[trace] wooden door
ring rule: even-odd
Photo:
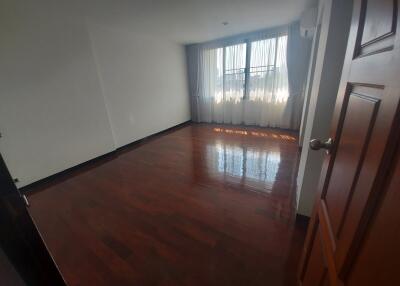
[[[399,237],[400,199],[396,209],[393,205],[389,206],[386,197],[395,196],[392,173],[397,160],[396,149],[399,144],[400,124],[399,108],[400,86],[400,67],[398,5],[396,0],[355,0],[347,50],[331,128],[332,144],[313,142],[312,147],[329,149],[321,174],[317,198],[308,231],[299,273],[299,281],[302,286],[319,285],[400,285],[400,275],[392,269],[400,269],[399,265],[400,255],[394,260],[390,253],[399,253],[400,241],[396,244],[393,239]],[[378,219],[385,209],[386,219]],[[389,251],[385,241],[391,242]],[[375,244],[369,242],[373,236]]]
[[[0,246],[6,254],[27,285],[53,286],[59,286],[66,285],[56,265],[46,247],[26,207],[25,201],[15,186],[3,160],[0,154]],[[0,286],[2,284],[0,277]]]

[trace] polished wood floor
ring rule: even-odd
[[[298,156],[297,138],[295,134],[271,129],[236,127],[221,125],[192,124],[156,137],[79,168],[34,188],[29,195],[30,211],[59,267],[69,285],[290,285],[294,285],[296,269],[304,237],[305,225],[295,224],[294,195]]]

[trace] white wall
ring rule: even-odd
[[[3,136],[0,140],[0,150],[12,175],[20,180],[19,186],[25,185],[108,152],[114,148],[110,127],[96,72],[96,68],[86,27],[82,19],[73,16],[78,14],[79,7],[48,1],[9,1],[1,1],[0,14],[0,130]]]
[[[19,178],[18,188],[111,151],[122,145],[177,124],[189,119],[189,107],[184,74],[184,52],[181,46],[150,37],[121,34],[105,31],[92,30],[93,44],[89,35],[86,17],[79,1],[39,0],[33,1],[3,0],[0,5],[0,131],[4,135],[0,139],[0,150],[13,177]]]
[[[117,148],[190,119],[189,100],[186,73],[185,52],[183,46],[159,37],[143,34],[123,31],[96,24],[89,24],[94,52],[108,109]]]
[[[303,215],[310,216],[312,211],[323,160],[325,155],[325,151],[311,151],[308,147],[309,141],[314,138],[325,140],[329,137],[330,124],[335,103],[346,49],[352,9],[352,1],[344,0],[321,0],[319,10],[323,14],[318,17],[321,21],[321,28],[315,65],[314,77],[312,81],[306,124],[304,131],[303,146],[300,160],[297,180],[298,190],[298,207],[297,212]]]

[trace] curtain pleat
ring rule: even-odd
[[[300,36],[294,33],[297,26],[291,26],[288,35],[283,35],[273,38],[259,40],[216,48],[207,48],[200,45],[187,46],[189,82],[189,89],[192,105],[192,120],[200,122],[211,122],[233,124],[241,124],[290,129],[299,129],[299,112],[302,108],[302,102],[301,98],[307,66],[300,63],[306,63],[306,59],[297,59],[296,48],[303,47]],[[247,95],[245,89],[246,72],[248,72]],[[246,52],[250,52],[248,64],[246,62]]]

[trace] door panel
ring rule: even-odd
[[[400,84],[398,78],[400,70],[400,60],[399,39],[396,32],[398,28],[398,8],[397,1],[389,0],[355,0],[351,27],[345,61],[331,128],[331,136],[334,144],[326,158],[320,179],[318,198],[315,205],[306,240],[300,271],[300,281],[303,285],[324,285],[326,278],[321,278],[322,268],[327,268],[327,277],[330,286],[345,285],[396,285],[376,283],[379,281],[393,281],[394,277],[382,279],[361,273],[369,271],[369,267],[376,267],[381,271],[378,275],[383,275],[384,265],[392,262],[384,259],[386,249],[384,244],[379,245],[385,250],[365,250],[364,239],[369,243],[370,238],[380,234],[371,232],[371,221],[377,214],[377,207],[385,194],[384,187],[388,179],[388,170],[392,165],[399,138],[400,122],[399,102],[400,94]],[[392,219],[392,226],[386,223],[385,227],[393,228],[398,226]],[[376,265],[376,258],[380,258],[379,266]],[[323,258],[318,257],[322,252]]]
[[[374,281],[375,285],[400,285],[400,277],[398,273],[400,268],[400,249],[399,245],[400,237],[400,230],[399,232],[400,220],[399,210],[400,202],[400,194],[399,190],[400,182],[400,152],[398,151],[395,168],[390,180],[387,191],[380,204],[377,208],[377,214],[372,221],[356,259],[352,270],[349,274],[348,281],[348,285],[368,285],[369,281]]]
[[[307,269],[303,281],[303,285],[312,286],[318,286],[323,285],[324,280],[326,279],[327,273],[326,262],[325,264],[322,247],[322,242],[320,234],[320,230],[317,226],[313,244],[308,262]]]
[[[342,133],[338,143],[338,150],[330,180],[335,184],[329,184],[327,192],[325,196],[325,200],[333,230],[336,237],[338,237],[341,224],[345,215],[346,208],[353,192],[355,184],[357,184],[358,177],[363,161],[366,149],[367,149],[370,135],[375,122],[376,113],[379,107],[379,99],[351,92],[348,97],[348,102],[342,129]]]
[[[396,3],[392,0],[372,0],[368,1],[364,1],[365,7],[362,8],[362,12],[361,17],[365,17],[365,21],[364,25],[361,25],[362,29],[362,35],[361,46],[364,47],[378,41],[383,39],[385,37],[389,36],[395,32],[396,25],[396,10],[394,6]]]

